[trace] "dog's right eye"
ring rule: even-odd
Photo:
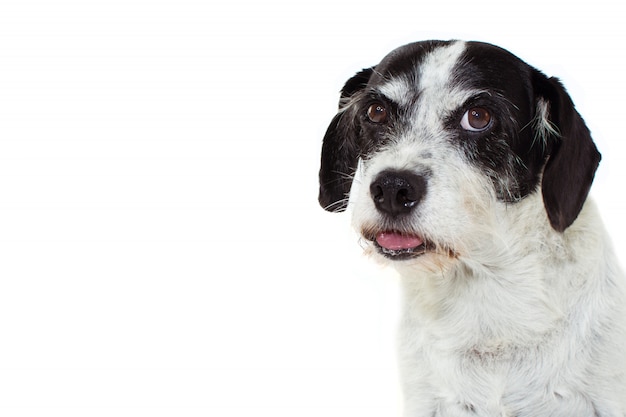
[[[367,116],[370,121],[377,124],[384,123],[387,119],[388,114],[386,108],[382,104],[378,103],[373,103],[375,104],[370,105],[367,111]]]

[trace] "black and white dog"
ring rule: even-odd
[[[380,260],[392,264],[400,272],[404,298],[404,310],[400,333],[400,364],[405,394],[406,416],[549,416],[553,417],[626,416],[626,285],[605,229],[593,204],[587,197],[600,157],[585,124],[560,82],[541,73],[505,50],[485,43],[454,41],[426,41],[397,48],[374,67],[363,70],[344,84],[338,110],[322,142],[319,203],[330,212],[351,208],[354,227],[360,232],[367,251]]]

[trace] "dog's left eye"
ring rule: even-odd
[[[388,116],[386,108],[382,104],[378,103],[373,103],[375,104],[370,105],[367,111],[367,116],[370,121],[374,123],[382,123],[386,121]]]
[[[473,107],[466,111],[462,118],[461,123],[461,127],[466,130],[469,131],[477,132],[485,130],[491,125],[491,115],[488,110],[480,107]]]

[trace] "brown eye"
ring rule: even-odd
[[[461,127],[466,130],[471,131],[481,131],[485,130],[490,126],[491,122],[491,116],[488,110],[480,107],[474,107],[465,112],[461,121]]]
[[[387,110],[383,105],[379,103],[374,104],[370,105],[367,111],[367,116],[371,122],[376,123],[384,123],[387,119]]]

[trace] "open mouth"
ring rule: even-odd
[[[407,234],[395,231],[387,231],[383,232],[379,232],[371,239],[379,252],[389,258],[396,260],[400,260],[412,258],[422,255],[428,250],[429,245],[420,236]]]

